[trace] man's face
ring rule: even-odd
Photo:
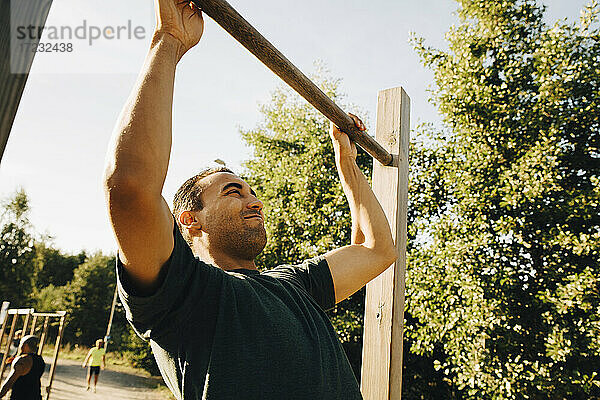
[[[220,172],[208,176],[200,182],[204,187],[202,194],[203,209],[198,212],[202,225],[202,230],[208,235],[209,251],[218,250],[231,256],[247,260],[252,260],[264,249],[267,240],[264,224],[263,204],[257,199],[255,194],[248,184],[237,176],[227,172]]]

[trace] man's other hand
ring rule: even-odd
[[[157,22],[156,27],[155,37],[166,35],[170,36],[179,42],[178,60],[192,47],[198,43],[203,33],[204,25],[201,10],[190,1],[174,0],[155,0],[155,9]]]
[[[355,160],[357,155],[357,151],[356,146],[349,138],[347,134],[340,130],[335,124],[331,123],[330,126],[330,137],[331,137],[336,155],[340,157],[349,157],[353,160]],[[352,118],[357,128],[362,131],[366,131],[366,128],[361,120],[356,116],[350,113],[348,115]]]

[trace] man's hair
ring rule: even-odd
[[[39,340],[37,336],[33,335],[27,335],[21,338],[19,346],[20,352],[22,352],[23,348],[25,345],[29,347],[30,351],[35,352],[37,351],[37,348]]]
[[[198,211],[203,208],[203,204],[201,198],[202,193],[205,187],[204,185],[200,184],[200,181],[210,175],[221,172],[235,173],[227,167],[213,167],[211,168],[207,168],[185,181],[181,187],[177,191],[174,197],[173,204],[173,212],[177,225],[183,236],[190,246],[192,245],[192,241],[187,232],[183,230],[179,220],[179,215],[184,211]]]

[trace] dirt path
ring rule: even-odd
[[[105,400],[163,400],[170,399],[168,395],[155,392],[156,381],[151,378],[129,372],[121,372],[105,369],[100,372],[97,389],[97,393],[87,392],[85,382],[86,370],[81,367],[81,361],[59,359],[56,369],[49,400],[75,400],[84,399]],[[42,378],[43,391],[48,381],[48,372],[51,359],[45,359],[47,365],[46,372]]]

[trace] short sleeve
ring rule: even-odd
[[[138,296],[129,281],[126,269],[117,255],[117,276],[118,292],[126,313],[126,317],[139,335],[145,339],[155,339],[163,334],[173,332],[173,327],[180,325],[181,321],[190,313],[191,304],[201,296],[207,283],[210,267],[194,257],[193,253],[183,238],[176,224],[173,231],[174,239],[174,247],[170,257],[163,267],[164,280],[155,293],[149,296]],[[191,292],[196,299],[189,299]]]
[[[282,265],[263,273],[283,280],[289,281],[295,285],[299,286],[311,296],[324,311],[335,307],[335,295],[333,282],[329,266],[324,256],[320,256],[315,258],[307,260],[300,264],[296,265]]]

